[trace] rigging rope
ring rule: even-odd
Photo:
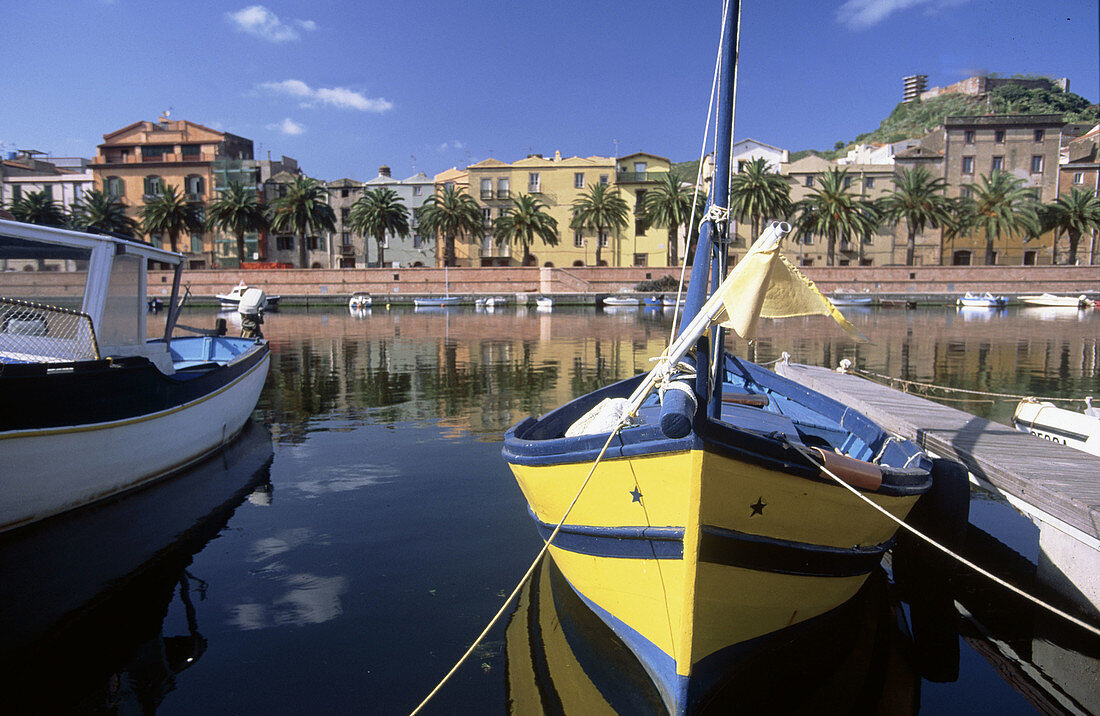
[[[892,386],[898,384],[906,387],[913,386],[927,390],[937,390],[945,392],[953,392],[979,396],[1021,400],[1031,399],[1048,402],[1064,402],[1068,403],[1081,402],[1080,398],[1037,397],[1033,395],[1016,394],[966,389],[947,386],[899,378],[853,367],[847,358],[841,362],[838,372],[860,375],[869,379],[876,379],[876,382],[887,382]]]
[[[1022,597],[1040,607],[1100,637],[1100,629],[1030,594],[968,560],[890,513],[843,480],[816,458],[808,448],[787,440],[786,444],[793,448],[834,481],[871,507],[904,529],[972,570]]]

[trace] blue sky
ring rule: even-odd
[[[513,162],[529,153],[612,156],[644,151],[682,161],[699,156],[720,20],[720,1],[681,0],[579,1],[438,0],[230,3],[195,0],[178,4],[142,0],[44,0],[4,4],[3,17],[6,66],[0,80],[0,150],[37,149],[58,156],[93,156],[103,134],[163,112],[250,138],[258,155],[296,157],[307,174],[323,179],[370,179],[384,163],[401,179],[420,169],[430,174],[490,157]],[[1100,25],[1096,0],[744,0],[736,134],[793,150],[828,147],[875,128],[900,99],[904,74],[928,73],[930,86],[947,84],[979,72],[1030,73],[1071,78],[1071,91],[1100,102]]]

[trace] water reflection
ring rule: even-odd
[[[839,609],[770,638],[744,645],[739,663],[726,676],[722,686],[701,713],[918,713],[921,679],[911,662],[912,643],[902,625],[900,607],[892,597],[884,573],[876,572],[855,597]],[[662,699],[638,660],[578,597],[550,559],[544,561],[519,599],[507,628],[506,647],[509,698],[514,713],[666,714]]]
[[[273,453],[271,438],[265,427],[248,423],[241,437],[221,453],[185,472],[106,504],[94,505],[0,537],[0,680],[0,709],[12,713],[118,710],[151,712],[175,686],[175,676],[201,657],[208,646],[198,624],[194,602],[204,598],[208,585],[188,569],[194,555],[219,533],[239,505],[256,490],[270,498],[269,469]],[[184,626],[167,626],[166,614],[182,609]]]
[[[556,307],[552,313],[502,311],[495,314],[464,309],[425,314],[395,307],[366,317],[286,311],[269,317],[267,334],[273,343],[270,386],[261,404],[279,442],[302,442],[311,417],[322,415],[382,423],[432,420],[441,415],[457,429],[494,437],[523,416],[542,413],[594,388],[647,369],[667,343],[672,313],[632,309],[622,314]],[[1094,392],[1100,363],[1100,311],[1071,312],[1068,319],[1047,320],[1030,309],[971,310],[948,307],[911,310],[880,308],[846,309],[851,320],[873,342],[856,345],[820,316],[764,322],[755,345],[733,337],[728,339],[732,351],[766,363],[786,352],[797,362],[835,368],[846,357],[859,369],[903,379],[972,390],[1053,397],[1077,397]],[[982,416],[1008,423],[1015,402],[977,399],[958,406]],[[961,396],[929,394],[955,403]]]

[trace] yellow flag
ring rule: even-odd
[[[758,241],[738,264],[718,288],[724,308],[716,317],[715,322],[733,330],[742,338],[751,339],[755,337],[758,318],[783,318],[808,315],[824,315],[832,317],[853,339],[862,342],[870,342],[857,328],[847,320],[825,295],[779,251],[780,241]]]

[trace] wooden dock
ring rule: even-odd
[[[776,367],[777,373],[853,407],[887,429],[913,440],[930,452],[962,462],[974,476],[1004,493],[1037,508],[1091,538],[1083,540],[1094,547],[1100,539],[1100,457],[1050,442],[1001,424],[850,374],[843,374],[831,369],[780,362]]]

